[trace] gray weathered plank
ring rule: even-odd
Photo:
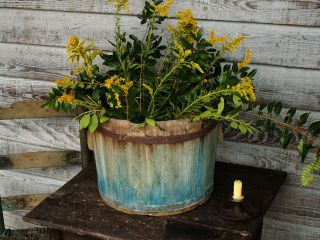
[[[67,62],[66,57],[65,50],[60,48],[15,44],[0,44],[0,51],[4,53],[0,58],[0,107],[8,107],[14,102],[22,100],[43,99],[46,92],[54,85],[53,81],[59,78],[63,78],[63,74],[67,74],[70,67]],[[258,100],[281,100],[285,106],[295,106],[302,109],[315,110],[320,110],[320,95],[317,90],[320,86],[320,74],[319,70],[302,69],[261,65],[250,65],[254,68],[258,68],[258,72],[254,82],[257,92]],[[30,80],[32,79],[40,79],[38,80]]]
[[[297,186],[293,186],[285,184],[280,190],[275,199],[270,209],[271,212],[280,212],[288,214],[294,214],[314,218],[315,224],[320,227],[320,190],[311,189]]]
[[[4,211],[4,217],[5,227],[9,229],[32,229],[39,227],[39,226],[31,224],[28,223],[23,221],[22,217],[28,213],[30,211],[22,210],[17,210],[15,211]]]
[[[50,167],[42,168],[22,169],[14,170],[11,172],[16,172],[29,174],[33,176],[45,177],[50,178],[56,179],[64,181],[68,181],[82,170],[81,164],[77,164],[73,165],[69,165],[62,167]]]
[[[305,1],[301,0],[296,1],[288,0],[257,1],[241,0],[243,1],[233,0],[228,1],[210,0],[201,0],[197,1],[185,0],[176,0],[170,12],[171,17],[179,9],[189,8],[193,9],[198,19],[205,19],[231,21],[255,22],[281,24],[286,24],[312,26],[320,26],[319,16],[320,14],[319,2],[316,0]],[[4,0],[0,2],[0,7],[31,9],[36,9],[62,11],[89,12],[96,13],[113,13],[112,5],[104,3],[100,0],[93,0],[89,1],[79,0],[62,0],[58,1],[44,0],[33,1],[33,0]],[[144,3],[144,0],[134,0],[130,5],[133,14],[140,13]]]
[[[66,45],[67,40],[72,33],[84,37],[95,38],[97,47],[110,51],[111,45],[106,41],[110,37],[110,33],[114,33],[113,15],[64,12],[56,12],[38,11],[14,9],[0,9],[0,42],[46,45],[62,47]],[[241,46],[241,53],[245,52],[245,47],[250,46],[254,52],[252,60],[253,63],[320,69],[320,28],[310,28],[294,26],[269,25],[238,23],[215,21],[201,21],[201,25],[208,29],[212,28],[217,29],[218,34],[226,34],[230,36],[234,36],[242,34],[248,37],[247,42]],[[137,18],[130,16],[125,16],[122,23],[124,32],[134,33],[141,37],[144,35],[143,27],[141,27]],[[168,31],[163,25],[161,31],[167,40]],[[101,23],[106,27],[103,31],[101,28]],[[170,24],[174,24],[175,20],[170,20]],[[240,58],[240,53],[235,57]]]
[[[304,224],[298,224],[286,221],[288,220],[286,219],[281,221],[273,218],[266,218],[268,217],[264,218],[263,232],[262,239],[265,240],[283,239],[294,240],[318,240],[320,235],[319,227],[314,227],[308,226]]]
[[[61,180],[47,177],[37,176],[30,174],[21,172],[14,171],[16,172],[5,170],[0,170],[0,193],[1,197],[7,197],[20,195],[41,194],[46,194],[51,193],[55,191],[65,184],[66,180]]]
[[[52,151],[50,152],[32,152],[16,154],[8,155],[0,155],[0,169],[13,169],[34,168],[60,167],[64,167],[68,165],[75,164],[80,164],[80,153],[76,151]]]
[[[18,196],[6,197],[1,199],[3,210],[3,211],[20,210],[30,210],[34,208],[42,201],[47,197],[50,196],[47,194],[36,194],[32,195],[24,195]]]
[[[309,161],[308,159],[305,163],[300,163],[300,159],[298,153],[294,150],[288,150],[284,151],[283,149],[276,147],[269,147],[271,146],[253,144],[231,141],[225,141],[221,143],[220,142],[217,154],[217,158],[223,161],[238,164],[259,167],[274,169],[285,171],[289,173],[300,175],[302,169]]]
[[[55,119],[53,118],[48,121],[48,119],[10,120],[0,120],[0,155],[6,155],[26,152],[49,151],[56,151],[73,150],[78,151],[80,150],[78,122],[68,118],[61,118]]]
[[[14,103],[18,101],[35,100],[46,100],[46,96],[48,92],[56,84],[52,81],[39,81],[30,79],[22,78],[16,78],[10,77],[0,76],[0,108],[8,108]]]
[[[13,77],[23,79],[32,79],[49,81],[53,81],[57,79],[62,79],[66,73],[67,75],[71,69],[71,65],[67,63],[67,59],[66,50],[62,48],[48,47],[44,47],[32,45],[14,44],[8,44],[0,43],[0,52],[3,54],[0,54],[0,75],[2,76]]]

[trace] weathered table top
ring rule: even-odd
[[[198,239],[253,239],[262,225],[263,216],[275,197],[286,176],[284,172],[216,162],[215,183],[213,193],[209,201],[193,210],[179,215],[163,217],[154,217],[124,214],[113,209],[104,203],[99,194],[96,182],[96,176],[94,168],[90,168],[80,173],[64,186],[41,203],[37,207],[24,217],[25,221],[53,229],[100,239]],[[221,219],[216,213],[217,205],[222,201],[226,201],[232,194],[234,179],[243,180],[244,196],[261,206],[261,214],[253,220],[245,221],[234,221]]]

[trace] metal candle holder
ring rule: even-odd
[[[260,207],[255,203],[245,198],[241,200],[234,200],[232,197],[227,200],[222,199],[222,200],[218,206],[217,211],[217,215],[225,219],[231,220],[240,221],[250,220],[256,217],[260,212]]]

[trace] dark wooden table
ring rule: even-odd
[[[216,162],[215,183],[213,193],[209,201],[194,210],[178,215],[163,217],[154,217],[125,214],[117,211],[106,205],[100,197],[96,182],[96,176],[94,168],[89,168],[80,173],[56,192],[50,196],[24,217],[25,221],[47,227],[50,232],[51,239],[122,239],[155,239],[198,239],[225,239],[229,240],[250,239],[260,239],[264,215],[273,200],[286,177],[284,172]],[[218,204],[228,199],[232,194],[234,179],[243,180],[244,196],[257,204],[262,208],[260,214],[252,220],[246,221],[237,221],[225,220],[215,214]]]

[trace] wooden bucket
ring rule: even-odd
[[[111,119],[108,123],[101,125],[93,135],[93,143],[97,169],[98,183],[100,194],[109,206],[126,213],[160,216],[180,213],[194,208],[208,199],[212,191],[217,138],[217,128],[215,122],[191,122],[187,120],[178,120],[158,122],[156,127],[150,126],[139,128],[134,124],[128,121]]]

